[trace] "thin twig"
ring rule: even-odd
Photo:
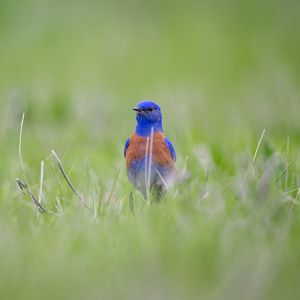
[[[60,159],[54,150],[51,151],[55,159],[62,174],[69,186],[78,198],[80,200],[81,204],[87,208],[89,208],[88,203],[87,205],[86,200],[83,194],[78,192],[77,190],[71,182],[66,173],[64,170],[63,166]]]
[[[25,113],[23,113],[20,127],[19,138],[19,155],[21,166],[22,169],[25,177],[26,177],[25,169],[22,157],[22,137],[24,121],[25,117]]]
[[[45,213],[47,212],[45,208],[39,203],[37,199],[31,191],[28,185],[29,184],[24,183],[19,179],[17,177],[16,181],[19,187],[24,194],[28,194],[31,198],[33,202],[37,208],[40,213]]]
[[[169,187],[167,183],[163,177],[157,169],[155,169],[156,172],[160,178],[165,187],[168,192],[169,188]]]
[[[148,192],[150,192],[151,182],[152,161],[153,153],[153,141],[154,129],[155,128],[151,127],[151,131],[149,145],[149,152],[148,169],[148,175],[147,188]]]
[[[145,158],[145,181],[146,197],[147,200],[149,192],[148,187],[148,166],[149,156],[148,158],[149,150],[149,146],[150,140],[148,136],[146,140]]]
[[[36,198],[32,192],[28,183],[27,177],[26,175],[25,168],[22,156],[22,141],[23,129],[25,117],[25,113],[23,113],[20,127],[19,138],[19,145],[18,149],[20,162],[23,174],[25,179],[25,183],[24,183],[19,179],[17,178],[16,180],[18,185],[23,192],[28,194],[31,197],[32,201],[37,208],[39,212],[44,213],[48,212],[46,210],[40,203]]]
[[[257,155],[261,144],[263,138],[266,131],[266,129],[263,129],[263,131],[259,140],[258,144],[256,148],[255,153],[253,157],[252,164],[254,166]]]

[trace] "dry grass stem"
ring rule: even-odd
[[[40,204],[35,196],[31,191],[28,185],[27,184],[22,182],[21,180],[17,178],[16,181],[19,187],[24,194],[28,194],[32,200],[32,201],[37,208],[40,213],[45,213],[47,212],[45,208]]]
[[[19,179],[17,178],[16,180],[18,185],[23,192],[28,194],[32,200],[32,201],[37,208],[40,213],[46,213],[46,210],[37,199],[34,195],[28,183],[27,177],[26,175],[25,168],[22,155],[22,143],[23,129],[25,117],[25,113],[23,113],[20,127],[19,136],[19,145],[18,149],[20,162],[23,174],[25,179],[25,183],[24,183]]]
[[[77,190],[71,182],[66,173],[64,170],[63,166],[60,159],[54,150],[51,151],[55,159],[62,174],[69,186],[78,198],[83,206],[87,208],[89,208],[89,207],[85,198],[83,194],[78,192]]]
[[[255,151],[252,162],[252,167],[254,167],[255,162],[260,146],[266,131],[266,129],[263,129],[263,131],[261,135]]]

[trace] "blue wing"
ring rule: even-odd
[[[126,141],[124,149],[124,156],[126,156],[126,152],[130,143],[130,139],[128,138]]]
[[[165,142],[169,149],[173,160],[176,161],[176,153],[174,147],[170,141],[166,136],[165,138]]]

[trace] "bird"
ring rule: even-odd
[[[127,175],[129,180],[136,189],[140,191],[146,200],[151,194],[160,199],[169,189],[172,185],[174,181],[176,170],[176,154],[174,146],[169,139],[165,136],[163,128],[162,113],[159,105],[151,101],[143,100],[136,105],[133,109],[136,114],[136,127],[134,132],[131,137],[126,140],[124,150],[124,155],[126,162]]]

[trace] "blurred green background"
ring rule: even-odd
[[[165,130],[178,151],[178,166],[181,170],[189,157],[188,171],[191,175],[190,185],[172,196],[198,200],[198,186],[203,188],[205,177],[197,164],[197,147],[204,144],[215,166],[211,181],[213,195],[221,193],[229,211],[239,210],[231,189],[231,183],[238,179],[252,157],[262,130],[266,129],[257,181],[274,153],[287,153],[286,160],[294,165],[286,180],[279,183],[272,192],[279,197],[290,188],[296,201],[299,183],[300,99],[300,4],[297,0],[211,1],[66,1],[10,1],[0,0],[0,179],[1,183],[0,200],[0,248],[1,264],[6,263],[0,270],[0,295],[7,299],[14,297],[36,298],[43,290],[50,298],[58,288],[60,297],[80,298],[84,294],[93,299],[99,295],[134,298],[156,299],[196,297],[238,299],[262,299],[269,297],[295,296],[297,284],[298,233],[299,225],[280,232],[281,225],[288,223],[281,213],[266,225],[256,219],[256,210],[242,210],[238,218],[226,214],[213,220],[205,209],[198,215],[192,208],[172,207],[151,208],[132,221],[126,211],[121,222],[117,212],[104,209],[106,218],[95,225],[79,206],[68,208],[69,204],[77,201],[67,189],[49,159],[51,148],[58,152],[75,184],[96,202],[112,193],[126,207],[131,186],[127,183],[123,159],[123,143],[134,129],[135,121],[131,107],[144,98],[160,103],[164,114]],[[23,111],[26,113],[22,148],[28,178],[34,191],[38,192],[40,160],[45,159],[45,202],[53,207],[58,194],[66,201],[64,218],[36,216],[29,201],[24,201],[15,187],[15,177],[23,177],[18,155],[19,129]],[[292,257],[289,261],[272,269],[272,250],[279,257]],[[55,246],[70,249],[54,255],[60,266],[55,269],[49,249],[55,252]],[[230,271],[230,250],[239,258],[235,273]],[[108,285],[99,292],[96,287],[98,276]],[[291,242],[289,250],[277,250],[283,240]],[[241,285],[232,293],[233,282],[229,278],[240,278]],[[241,223],[253,224],[254,234],[250,228],[234,230]],[[119,291],[110,292],[110,278]],[[263,262],[258,270],[251,265],[258,261]],[[277,282],[284,282],[283,287],[273,290]],[[270,280],[268,270],[279,276]],[[282,165],[276,175],[286,174]],[[182,245],[175,242],[178,235],[183,239]],[[192,268],[201,260],[202,269]],[[120,168],[120,175],[117,184],[113,184]],[[219,209],[212,200],[211,210]],[[105,267],[107,278],[98,268]],[[186,235],[191,236],[188,243],[183,242]],[[146,267],[136,258],[147,261]],[[245,288],[253,291],[247,297]],[[160,262],[165,272],[157,269]],[[252,252],[243,252],[249,246]],[[299,221],[299,212],[294,218]],[[190,258],[183,258],[185,252]],[[121,272],[116,279],[115,272]]]
[[[187,145],[209,142],[217,145],[223,140],[229,156],[233,150],[230,145],[244,145],[253,134],[256,140],[264,127],[280,141],[290,135],[298,139],[300,130],[299,121],[300,39],[299,5],[297,1],[206,1],[169,2],[165,1],[111,1],[107,2],[97,1],[27,1],[19,2],[2,0],[0,12],[0,54],[1,138],[3,144],[10,144],[19,125],[22,112],[26,112],[29,126],[47,137],[39,147],[44,147],[45,151],[60,144],[59,150],[66,151],[76,143],[83,145],[92,145],[113,154],[112,162],[121,156],[122,143],[132,131],[135,123],[131,108],[140,99],[150,99],[159,102],[165,114],[167,134],[182,146],[181,156],[186,157],[191,150]],[[38,134],[30,134],[33,141]]]

